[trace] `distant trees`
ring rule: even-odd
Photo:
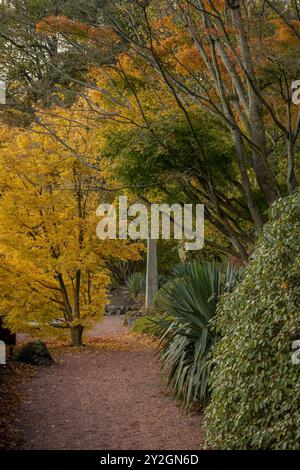
[[[99,128],[102,136],[109,129],[106,150],[114,161],[114,170],[120,169],[119,178],[125,178],[140,197],[152,198],[158,195],[199,200],[206,204],[206,219],[229,243],[216,243],[214,239],[206,240],[223,252],[229,252],[246,260],[256,238],[267,219],[267,208],[280,196],[293,192],[298,185],[299,175],[297,142],[300,128],[300,108],[293,105],[291,84],[299,76],[299,13],[295,2],[242,0],[233,2],[225,0],[123,1],[55,2],[43,1],[38,3],[28,0],[1,11],[4,26],[0,36],[0,62],[9,73],[8,104],[2,110],[2,117],[9,123],[40,124],[39,108],[48,114],[54,104],[61,108],[67,107],[80,96],[94,115],[93,125]],[[122,142],[132,151],[132,167],[121,161],[114,148],[119,147],[121,154],[125,155]],[[136,173],[133,156],[138,164],[151,168],[152,173]],[[48,121],[46,130],[55,138],[56,132]],[[155,195],[145,188],[154,187],[157,180]],[[78,152],[72,148],[75,157],[79,157]],[[128,178],[135,172],[136,178]]]

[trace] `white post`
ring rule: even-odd
[[[5,365],[6,363],[6,346],[4,341],[0,340],[0,363],[1,365]]]
[[[158,289],[158,285],[157,262],[157,250],[156,241],[152,239],[148,238],[147,243],[147,261],[146,284],[146,304],[145,306],[147,310],[151,305],[152,307],[154,297]]]

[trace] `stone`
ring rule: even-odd
[[[54,361],[45,343],[41,341],[35,341],[27,343],[22,347],[17,356],[18,361],[33,365],[43,366],[50,365],[54,363]]]
[[[126,314],[127,310],[128,310],[127,306],[123,305],[114,305],[110,304],[105,306],[105,314],[108,315],[122,315]]]

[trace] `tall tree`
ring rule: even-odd
[[[32,9],[31,2],[16,2],[18,7],[6,12],[6,34],[2,37],[3,45],[9,45],[9,54],[4,54],[2,62],[10,72],[11,82],[8,97],[15,89],[24,102],[59,102],[62,107],[67,105],[69,98],[81,94],[97,115],[101,124],[108,119],[148,130],[161,147],[166,146],[149,113],[149,102],[154,101],[158,117],[171,102],[176,115],[184,118],[189,135],[198,154],[197,167],[194,171],[196,179],[201,180],[201,189],[213,210],[216,227],[220,226],[240,256],[246,258],[251,247],[241,234],[236,234],[240,210],[216,185],[214,172],[207,166],[208,156],[207,146],[197,127],[199,116],[206,112],[228,129],[234,149],[235,173],[232,195],[244,204],[254,227],[247,230],[247,237],[254,239],[260,232],[267,218],[266,210],[280,196],[295,189],[299,179],[296,162],[298,157],[297,142],[300,127],[299,110],[292,103],[291,83],[298,76],[299,22],[297,2],[250,0],[231,1],[227,0],[122,1],[82,2],[53,3],[42,2],[40,7]],[[42,54],[42,80],[35,75],[35,61]],[[41,84],[48,82],[51,86],[43,87],[44,98],[34,96],[33,89],[41,90]],[[17,32],[18,18],[26,5],[21,32]],[[3,115],[10,119],[9,110],[16,107],[13,100],[5,108]],[[49,41],[57,43],[54,56],[49,53]],[[35,106],[30,106],[30,119],[37,119]],[[111,105],[103,108],[99,94]],[[12,42],[12,33],[16,33],[17,41]],[[159,102],[164,87],[164,101]],[[173,150],[168,155],[173,160]],[[149,95],[144,99],[145,89]]]
[[[110,280],[107,262],[111,259],[139,259],[139,247],[135,244],[113,240],[100,241],[96,235],[97,218],[96,209],[103,195],[99,189],[104,177],[94,170],[81,163],[48,134],[8,129],[4,128],[1,133],[0,165],[1,179],[1,224],[0,235],[1,257],[1,309],[5,314],[6,323],[15,331],[26,331],[37,328],[40,334],[46,331],[57,332],[54,327],[69,328],[73,345],[82,345],[82,334],[84,327],[89,327],[102,316],[107,299],[107,290]],[[78,148],[92,163],[98,153],[86,127],[86,117],[82,127],[67,125],[58,118],[53,118],[62,138]],[[72,113],[72,120],[80,119]]]

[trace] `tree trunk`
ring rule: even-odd
[[[259,235],[261,233],[264,223],[263,218],[255,202],[246,166],[242,139],[238,131],[234,130],[232,132],[238,159],[238,163],[247,204],[253,220],[255,224],[257,234]]]
[[[156,241],[149,238],[147,246],[147,262],[146,285],[146,310],[153,304],[153,300],[158,288],[157,262],[157,250]]]
[[[252,56],[247,33],[244,27],[243,20],[240,9],[240,3],[237,1],[231,3],[233,21],[237,30],[241,61],[247,74],[248,88],[248,99],[249,103],[248,116],[250,125],[251,141],[255,144],[256,148],[252,153],[252,165],[258,185],[262,192],[268,205],[270,205],[280,197],[280,189],[275,177],[272,172],[269,166],[267,154],[266,138],[265,127],[262,115],[262,108],[260,99],[258,97],[254,87],[258,88],[256,77],[254,71]]]
[[[289,194],[292,194],[295,190],[296,189],[298,184],[295,172],[295,164],[294,147],[291,141],[293,137],[290,137],[287,143],[288,162],[287,169],[287,183]]]
[[[71,330],[71,337],[72,345],[78,347],[82,346],[82,340],[83,328],[81,325],[77,325],[75,326],[70,328]]]

